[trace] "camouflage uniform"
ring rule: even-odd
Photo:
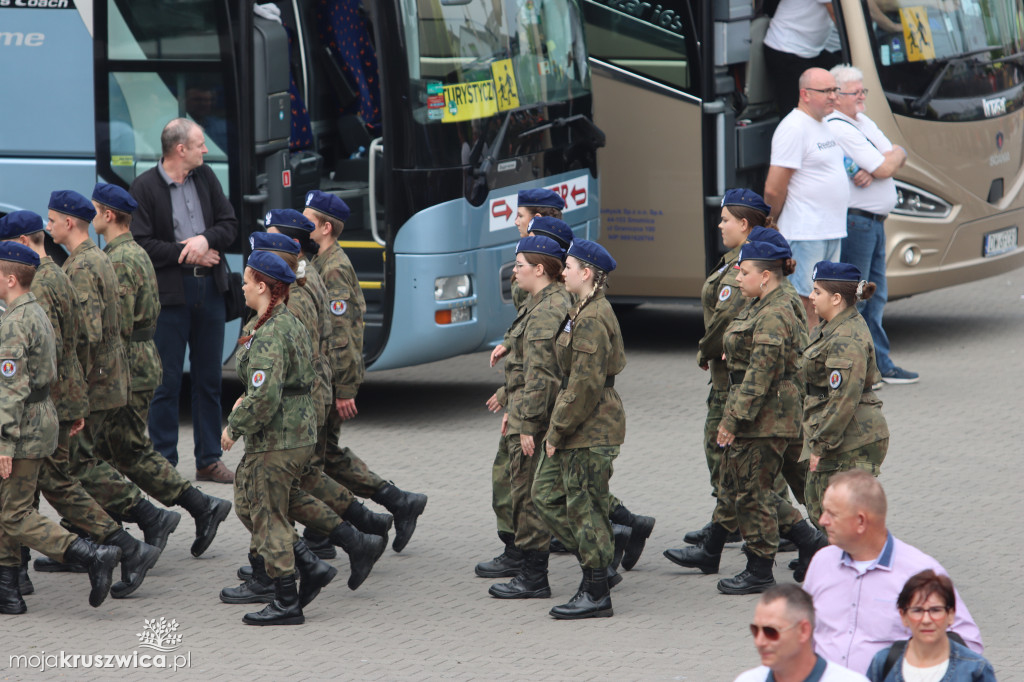
[[[830,322],[823,322],[814,330],[812,342],[804,349],[800,367],[800,381],[807,385],[807,395],[804,400],[803,422],[806,452],[821,457],[816,472],[808,472],[805,496],[810,517],[816,523],[821,514],[821,500],[832,474],[853,468],[861,468],[877,476],[888,447],[889,432],[881,408],[882,404],[870,387],[882,379],[876,365],[874,346],[867,325],[855,306],[850,306],[837,314]]]
[[[292,575],[295,571],[293,549],[296,536],[289,520],[289,505],[298,488],[298,480],[303,467],[311,457],[316,441],[316,410],[310,393],[315,377],[309,336],[300,323],[284,306],[275,306],[270,316],[236,356],[238,374],[245,382],[246,392],[241,403],[228,416],[228,430],[233,439],[245,437],[245,453],[236,473],[235,488],[235,511],[252,536],[252,549],[264,559],[268,575],[273,578]]]
[[[759,557],[772,559],[777,551],[779,539],[779,499],[772,489],[782,465],[783,455],[790,441],[800,433],[801,395],[795,382],[800,326],[787,292],[780,286],[762,297],[750,301],[729,326],[723,339],[731,385],[721,426],[737,437],[723,454],[719,496],[713,520],[720,524],[734,513],[749,552]]]
[[[625,416],[620,397],[613,387],[614,377],[624,369],[626,360],[620,328],[603,291],[598,291],[573,320],[567,320],[555,343],[558,365],[564,377],[552,410],[545,440],[557,449],[553,457],[543,456],[535,477],[532,495],[539,515],[570,552],[578,552],[583,569],[599,569],[611,566],[614,549],[611,530],[608,485],[614,460],[625,437]]]

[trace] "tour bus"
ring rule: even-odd
[[[44,215],[51,189],[74,189],[88,196],[97,178],[126,186],[161,159],[160,132],[170,119],[184,115],[203,125],[209,152],[204,159],[216,172],[240,217],[240,238],[228,263],[238,272],[252,231],[260,229],[267,209],[303,206],[307,192],[316,188],[341,196],[353,210],[340,241],[355,265],[367,302],[364,354],[369,368],[386,369],[433,361],[494,346],[514,315],[508,284],[518,233],[514,223],[518,190],[542,187],[556,189],[566,200],[565,217],[579,237],[597,238],[599,213],[596,151],[604,137],[593,124],[591,84],[580,8],[575,0],[363,0],[282,0],[258,5],[247,0],[1,0],[0,5],[0,86],[5,102],[0,138],[0,212],[28,208]],[[233,325],[226,334],[226,358],[238,335]]]
[[[780,118],[767,81],[761,46],[769,18],[755,16],[752,0],[581,0],[591,58],[596,124],[607,134],[608,144],[598,155],[602,170],[602,240],[618,258],[613,291],[620,301],[698,297],[705,275],[724,251],[717,228],[724,190],[744,186],[762,192],[770,157],[771,136]],[[1024,213],[1022,150],[1024,143],[1024,7],[1021,0],[961,0],[949,3],[908,0],[833,0],[843,59],[864,71],[864,87],[870,90],[866,112],[892,142],[907,149],[910,160],[897,174],[898,204],[886,222],[889,297],[895,298],[995,275],[1024,265],[1024,251],[1017,244]],[[877,7],[880,22],[872,20],[868,7]]]

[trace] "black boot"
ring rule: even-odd
[[[803,582],[812,558],[817,551],[828,545],[827,536],[816,528],[807,520],[803,520],[793,526],[789,532],[784,537],[797,546],[799,552],[796,566],[793,570],[795,582]]]
[[[36,558],[33,562],[34,571],[43,572],[51,572],[88,573],[88,567],[84,565],[66,563],[55,561],[47,557],[43,556]]]
[[[394,524],[396,535],[392,545],[394,551],[401,552],[410,540],[416,527],[418,518],[423,512],[428,500],[427,495],[402,491],[389,481],[370,498],[386,508],[394,517]]]
[[[87,565],[91,589],[89,597],[90,606],[97,607],[103,603],[111,588],[113,571],[115,567],[121,560],[121,551],[118,547],[98,546],[83,538],[77,538],[67,549],[63,558],[66,563],[78,563]]]
[[[699,530],[687,532],[684,536],[684,543],[694,545],[702,544],[707,535],[713,523],[710,522]],[[725,543],[731,543],[740,542],[742,538],[738,530],[736,531],[728,532],[726,538]]]
[[[720,592],[727,594],[742,595],[760,593],[775,585],[772,568],[775,559],[760,557],[748,551],[746,569],[733,578],[721,579],[717,586]]]
[[[523,553],[514,547],[514,534],[500,531],[498,536],[506,546],[504,552],[490,561],[478,563],[474,569],[477,576],[485,578],[514,577],[518,575],[523,566]]]
[[[348,521],[362,532],[382,536],[387,544],[389,531],[393,528],[394,517],[390,514],[374,513],[359,501],[353,501],[342,516],[343,520]]]
[[[378,535],[365,534],[356,529],[352,524],[345,522],[336,527],[332,532],[330,538],[332,543],[342,548],[349,556],[351,573],[347,585],[352,590],[357,589],[369,575],[375,563],[386,547],[386,541]]]
[[[510,582],[492,585],[489,590],[489,594],[499,599],[536,598],[549,598],[551,594],[548,578],[548,565],[549,553],[545,551],[523,551],[523,568]]]
[[[646,542],[653,530],[656,521],[655,517],[643,516],[633,514],[620,503],[609,517],[613,523],[629,526],[632,531],[622,559],[621,565],[624,570],[630,570],[635,566],[645,547]]]
[[[155,565],[161,553],[160,549],[141,542],[132,537],[124,529],[119,529],[109,536],[103,544],[109,546],[118,547],[121,551],[121,580],[113,585],[110,590],[111,596],[117,599],[124,598],[133,593],[142,583],[149,569]]]
[[[234,604],[243,603],[271,603],[275,597],[274,584],[265,571],[265,564],[263,558],[256,554],[250,553],[248,556],[251,568],[251,577],[237,587],[231,588],[224,588],[220,593],[221,602]]]
[[[612,523],[612,527],[614,546],[613,560],[611,566],[612,570],[617,570],[622,560],[626,548],[630,540],[632,531],[629,526]]]
[[[25,546],[21,546],[21,564],[19,570],[19,590],[21,595],[29,595],[34,593],[34,586],[31,581],[28,571],[28,564],[30,557],[30,552],[29,548]]]
[[[313,553],[323,560],[333,559],[337,557],[337,551],[334,545],[328,537],[306,527],[303,532],[303,540]]]
[[[703,542],[695,547],[687,547],[679,549],[668,549],[662,554],[676,565],[691,568],[698,568],[704,574],[718,573],[722,551],[729,532],[721,525],[712,523]]]
[[[176,512],[157,508],[147,500],[142,499],[131,510],[130,520],[134,521],[144,533],[144,541],[148,544],[163,550],[166,546],[169,535],[177,528],[181,518],[180,514]]]
[[[0,566],[0,614],[11,615],[23,614],[28,610],[19,588],[19,567]]]
[[[562,542],[561,540],[554,536],[552,536],[549,543],[549,553],[569,553],[569,551]]]
[[[243,623],[250,625],[295,625],[304,623],[304,619],[298,593],[295,574],[274,579],[274,599],[261,611],[254,613],[247,613],[243,618]]]
[[[293,547],[296,568],[300,577],[299,590],[300,603],[301,607],[305,607],[316,598],[322,588],[329,584],[337,574],[337,569],[313,554],[305,543],[299,539]]]
[[[199,557],[210,547],[217,533],[219,526],[228,516],[232,508],[232,502],[205,494],[190,485],[179,497],[174,503],[187,510],[195,520],[196,530],[196,537],[191,547],[192,556]]]
[[[597,569],[583,569],[584,575],[583,587],[572,600],[565,604],[551,608],[550,615],[557,619],[578,619],[602,617],[611,617],[613,613],[605,567]]]

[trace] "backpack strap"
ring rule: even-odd
[[[882,670],[882,678],[885,679],[890,671],[905,652],[908,640],[895,641],[891,646]],[[952,631],[947,631],[947,636],[951,642],[955,642],[963,646],[967,646],[962,637],[957,633]]]

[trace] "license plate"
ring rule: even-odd
[[[1018,227],[1012,227],[1001,230],[984,234],[983,253],[983,257],[990,257],[1006,253],[1015,250],[1018,244]]]

